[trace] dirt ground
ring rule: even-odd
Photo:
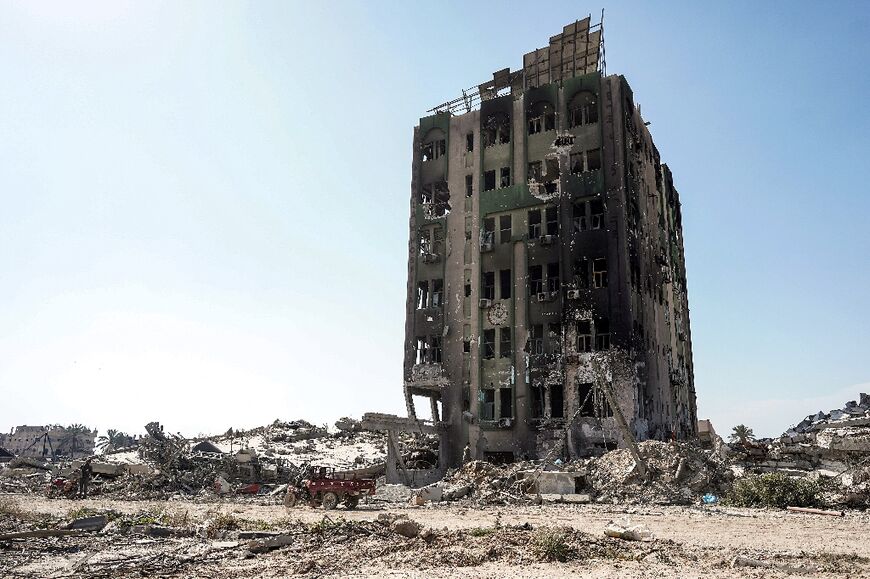
[[[187,531],[184,536],[155,537],[110,529],[82,536],[18,539],[0,543],[0,577],[221,577],[437,577],[655,577],[660,579],[681,577],[870,577],[870,543],[866,536],[870,515],[855,510],[841,517],[800,514],[776,510],[736,509],[720,507],[680,507],[552,504],[496,507],[457,503],[429,504],[419,507],[393,502],[371,502],[349,512],[342,507],[330,512],[301,505],[289,511],[265,498],[218,502],[160,501],[156,502],[89,499],[82,501],[52,500],[34,495],[7,495],[1,498],[23,517],[69,520],[77,509],[131,516],[141,512],[162,513]],[[288,544],[269,552],[251,553],[246,539],[238,537],[238,528],[267,530],[292,535]],[[611,520],[646,525],[655,537],[649,542],[628,541],[604,536],[603,530]],[[409,539],[393,532],[377,518],[386,513],[404,514],[431,532]],[[541,547],[554,532],[565,549],[564,561],[548,561]],[[765,566],[731,566],[737,556]],[[223,531],[214,521],[230,522]]]

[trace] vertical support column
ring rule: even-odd
[[[516,414],[515,437],[523,444],[527,444],[525,451],[529,453],[534,451],[535,441],[530,439],[529,421],[531,417],[530,408],[532,401],[529,385],[526,379],[528,368],[527,364],[528,360],[525,347],[528,337],[528,296],[527,247],[525,241],[518,241],[513,245],[514,305],[513,317],[514,323],[514,338],[515,382],[514,387],[516,406]]]

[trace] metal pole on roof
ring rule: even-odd
[[[604,37],[604,7],[601,11],[600,28],[600,56],[601,62],[602,76],[606,76],[606,59]]]

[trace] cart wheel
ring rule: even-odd
[[[338,502],[338,496],[333,492],[327,492],[322,495],[321,501],[323,508],[327,510],[332,510],[337,506]]]
[[[284,506],[289,509],[292,508],[296,505],[297,499],[296,495],[292,490],[288,490],[285,496],[284,501]]]
[[[359,496],[353,495],[348,495],[345,499],[344,503],[347,509],[352,509],[356,508],[359,503]]]

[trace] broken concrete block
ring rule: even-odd
[[[292,544],[295,540],[294,536],[290,535],[279,535],[266,539],[259,539],[250,541],[247,546],[248,550],[253,553],[263,553]]]
[[[104,514],[99,516],[96,516],[80,518],[73,521],[67,525],[66,529],[73,529],[93,531],[100,531],[107,525],[108,521],[107,517]]]
[[[154,537],[169,537],[184,533],[179,529],[171,527],[165,527],[154,525],[135,525],[130,528],[130,534],[139,534]]]
[[[415,538],[420,532],[420,525],[415,521],[408,519],[397,519],[392,522],[391,527],[392,531],[407,538]]]
[[[611,521],[605,529],[605,535],[610,537],[619,538],[624,540],[643,541],[652,541],[653,537],[652,533],[645,525],[631,525],[629,521],[621,522]]]
[[[438,502],[442,500],[444,491],[440,485],[431,485],[431,486],[420,488],[415,495],[419,497],[425,502],[431,501]]]
[[[232,488],[229,482],[222,476],[218,476],[215,480],[214,485],[214,491],[219,495],[225,495],[231,492]]]

